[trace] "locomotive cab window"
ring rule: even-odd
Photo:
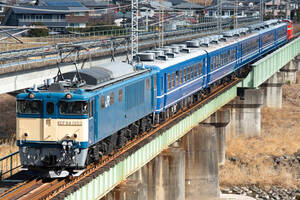
[[[30,100],[17,100],[17,113],[20,114],[41,114],[42,112],[42,102],[38,100],[28,101]]]
[[[65,115],[81,115],[88,114],[88,103],[85,101],[76,101],[72,102],[60,101],[59,104],[59,108],[60,114]]]
[[[54,114],[54,103],[52,102],[47,102],[46,107],[46,111],[48,115],[50,115]]]

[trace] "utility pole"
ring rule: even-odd
[[[164,45],[164,22],[163,24],[164,16],[164,11],[163,6],[162,4],[163,0],[159,0],[159,48],[162,48]]]
[[[290,19],[290,17],[288,13],[290,10],[290,0],[286,0],[286,9],[285,7],[286,11],[286,15],[285,18],[288,19]]]
[[[239,1],[235,0],[235,1],[234,5],[235,3],[234,8],[234,29],[237,29],[238,27],[238,22],[237,18],[238,14],[238,2]]]
[[[260,21],[263,22],[264,14],[264,0],[260,0]]]
[[[275,0],[272,0],[272,17],[275,18],[274,13],[275,15],[275,10],[274,3],[275,5]]]
[[[131,18],[132,16],[131,23],[131,57],[133,61],[133,57],[138,53],[138,0],[131,0]]]
[[[217,21],[218,29],[218,33],[221,33],[222,31],[222,0],[218,0],[218,13],[217,18],[218,16],[217,20],[219,21]]]

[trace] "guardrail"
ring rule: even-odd
[[[17,172],[18,171],[17,169],[21,167],[20,159],[19,155],[19,151],[18,151],[1,158],[0,159],[0,167],[1,165],[0,172],[0,180],[9,176],[11,176]]]

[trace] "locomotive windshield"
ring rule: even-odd
[[[70,115],[75,114],[75,115],[84,114],[88,114],[88,103],[84,101],[78,101],[70,102],[60,101],[59,104],[59,108],[60,114],[66,115]]]
[[[41,114],[42,112],[42,105],[41,101],[37,100],[31,100],[33,101],[27,100],[17,100],[17,113],[20,114]]]

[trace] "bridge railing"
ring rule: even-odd
[[[0,159],[0,167],[1,165],[0,172],[0,180],[9,176],[11,176],[16,173],[21,166],[20,158],[19,155],[19,151],[18,151],[1,158]]]

